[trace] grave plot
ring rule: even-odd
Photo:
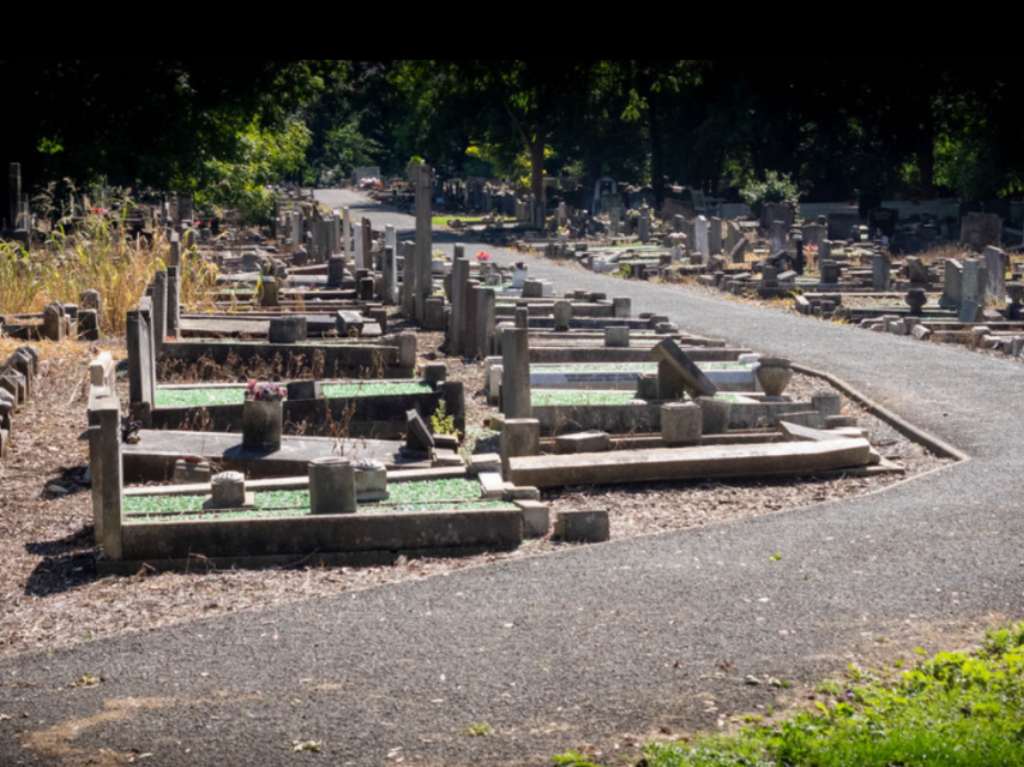
[[[61,341],[67,338],[86,340],[97,340],[99,336],[99,294],[95,291],[86,291],[82,295],[80,304],[64,304],[57,302],[50,303],[40,313],[0,315],[0,330],[8,337],[25,340],[44,340]]]

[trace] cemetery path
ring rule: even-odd
[[[974,459],[866,496],[731,524],[570,549],[551,555],[201,622],[0,662],[0,715],[0,762],[15,764],[81,763],[100,748],[151,753],[151,764],[233,764],[256,757],[261,764],[293,764],[309,755],[292,752],[295,741],[317,741],[331,764],[548,764],[552,753],[594,742],[611,764],[615,751],[662,732],[714,728],[719,716],[770,703],[785,692],[765,683],[769,677],[806,683],[843,670],[848,660],[924,646],[950,648],[988,623],[1024,615],[1024,519],[1015,500],[1023,460],[1012,439],[1024,431],[1024,410],[1014,408],[1022,367],[980,354],[803,318],[674,286],[625,282],[487,247],[499,259],[526,260],[533,275],[551,277],[560,288],[596,289],[633,298],[633,310],[665,313],[687,330],[717,336],[833,372],[901,415],[969,452]],[[409,229],[411,218],[370,209],[372,219]],[[87,672],[103,679],[95,686],[68,686]]]

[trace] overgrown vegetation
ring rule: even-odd
[[[965,767],[1024,764],[1024,622],[987,634],[983,647],[975,653],[942,652],[895,678],[869,675],[852,665],[845,680],[819,686],[815,711],[797,713],[779,724],[746,727],[738,735],[701,737],[692,742],[650,744],[644,751],[644,767],[838,767],[848,765],[876,767],[931,765]],[[555,764],[563,767],[591,765],[583,754],[568,752],[555,758]]]
[[[49,302],[77,303],[84,290],[97,289],[101,296],[101,331],[115,335],[124,333],[127,312],[135,306],[157,270],[164,269],[171,249],[160,231],[150,239],[144,236],[132,236],[124,223],[130,206],[126,203],[119,217],[89,213],[73,234],[66,234],[62,226],[53,231],[42,246],[28,250],[18,242],[0,241],[0,306],[6,314],[38,312]],[[196,304],[208,300],[208,292],[216,280],[216,267],[186,250],[181,256],[181,301],[186,304]]]

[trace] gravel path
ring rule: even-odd
[[[1024,424],[1015,410],[1020,366],[985,356],[722,300],[686,288],[619,281],[487,248],[500,259],[529,260],[531,272],[571,286],[633,297],[633,310],[666,313],[688,330],[718,336],[835,373],[896,412],[969,452],[974,459],[871,494],[735,523],[603,544],[395,585],[82,645],[48,655],[21,656],[0,662],[0,763],[118,764],[146,753],[150,764],[232,764],[257,753],[259,763],[404,764],[547,764],[553,752],[588,746],[610,765],[635,755],[635,744],[649,736],[717,726],[730,713],[767,705],[786,693],[766,684],[745,684],[747,675],[804,683],[841,670],[851,658],[906,651],[918,644],[947,647],[986,624],[1024,615],[1024,520],[1016,496],[1021,462],[1010,439]],[[409,227],[410,217],[373,212],[374,220]],[[301,741],[320,741],[320,755],[292,751]],[[492,728],[489,736],[468,734],[483,722]],[[86,673],[102,681],[72,687]]]

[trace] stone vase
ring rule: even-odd
[[[242,422],[242,439],[243,447],[247,449],[266,450],[275,450],[280,448],[283,422],[283,400],[248,400],[243,403]]]
[[[762,358],[756,372],[757,379],[765,394],[772,396],[781,396],[791,380],[793,374],[789,360],[782,358]]]

